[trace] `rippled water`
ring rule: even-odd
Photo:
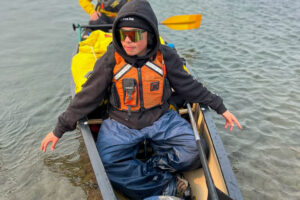
[[[205,83],[208,88],[222,96],[226,105],[238,118],[244,127],[243,131],[235,130],[231,133],[223,129],[224,121],[220,116],[213,114],[241,189],[244,199],[300,199],[300,105],[300,2],[289,0],[241,0],[223,1],[217,0],[155,1],[151,1],[160,21],[175,14],[203,13],[203,20],[200,29],[187,31],[173,31],[161,26],[161,31],[176,44],[177,49],[185,56],[192,67],[197,79]],[[99,197],[97,188],[80,134],[76,131],[64,135],[54,152],[41,153],[39,149],[40,143],[47,132],[53,129],[57,117],[68,105],[70,98],[70,75],[69,69],[72,55],[76,42],[76,33],[71,30],[71,23],[85,23],[89,18],[81,9],[76,1],[50,1],[30,2],[23,0],[11,1],[13,2],[2,1],[0,5],[1,29],[0,72],[1,89],[0,106],[0,117],[1,122],[0,133],[0,200],[25,199],[95,199]]]

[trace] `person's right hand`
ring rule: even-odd
[[[90,16],[90,20],[93,21],[99,20],[98,19],[101,15],[101,13],[96,11],[94,11]]]
[[[41,147],[40,147],[43,152],[46,152],[47,146],[51,141],[52,143],[51,148],[52,152],[55,148],[57,141],[58,143],[59,138],[55,136],[53,132],[51,132],[47,134],[43,140],[41,144]]]

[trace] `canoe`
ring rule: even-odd
[[[197,129],[201,136],[205,139],[209,149],[209,154],[207,158],[207,162],[214,184],[220,193],[220,191],[232,199],[238,200],[243,199],[237,182],[219,134],[208,107],[199,105],[198,103],[194,103],[192,106],[193,115],[196,123]],[[78,122],[78,127],[82,134],[84,141],[98,185],[104,200],[109,199],[127,199],[112,188],[104,168],[103,164],[96,148],[95,139],[102,122],[108,114],[103,112],[105,105],[103,105],[101,110],[101,106],[83,119]],[[192,199],[203,200],[208,199],[208,189],[203,169],[200,168],[195,170],[189,171],[184,173],[184,177],[188,180],[192,191]],[[187,107],[185,106],[178,109],[179,114],[185,119],[189,120]],[[75,96],[75,84],[72,82],[72,96]],[[146,154],[142,152],[139,155],[140,159],[146,159],[142,156]],[[74,55],[78,54],[79,44],[78,45]],[[79,36],[82,38],[87,38],[86,34]]]

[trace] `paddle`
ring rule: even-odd
[[[196,29],[200,27],[201,22],[201,18],[202,18],[201,14],[193,14],[189,15],[179,15],[170,17],[160,23],[174,30],[185,30]]]
[[[158,24],[160,25],[164,25],[171,29],[176,30],[185,30],[196,29],[200,27],[201,21],[201,14],[193,14],[189,15],[179,15],[170,17]],[[78,34],[78,40],[80,43],[81,39],[81,29],[84,28],[92,28],[96,29],[103,28],[112,28],[112,25],[114,24],[109,24],[89,25],[79,25],[72,24],[74,32],[77,28],[79,29]]]
[[[190,119],[193,130],[199,153],[200,160],[202,165],[205,177],[208,190],[210,196],[212,200],[219,200],[218,195],[212,179],[211,174],[209,170],[205,154],[200,140],[200,136],[198,132],[195,120],[192,111],[191,106],[188,102],[187,105],[187,106]]]

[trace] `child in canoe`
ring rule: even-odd
[[[155,195],[174,195],[179,192],[183,194],[187,187],[183,185],[181,179],[176,177],[176,173],[201,167],[201,165],[191,125],[176,112],[169,109],[168,100],[172,93],[171,88],[188,102],[195,102],[207,105],[225,118],[225,127],[229,126],[231,131],[235,123],[240,128],[240,124],[234,115],[227,110],[220,97],[212,93],[183,69],[183,62],[173,49],[160,43],[157,19],[149,3],[143,0],[132,0],[123,6],[114,22],[112,30],[113,34],[113,41],[105,53],[96,63],[92,73],[80,92],[76,94],[66,111],[60,115],[55,129],[46,136],[42,142],[41,149],[45,152],[48,144],[52,142],[52,151],[63,134],[76,128],[76,122],[94,110],[105,97],[109,87],[109,117],[102,122],[96,145],[110,180],[114,187],[132,199],[141,199]],[[145,139],[149,140],[155,153],[153,157],[144,162],[135,158],[140,145]]]

